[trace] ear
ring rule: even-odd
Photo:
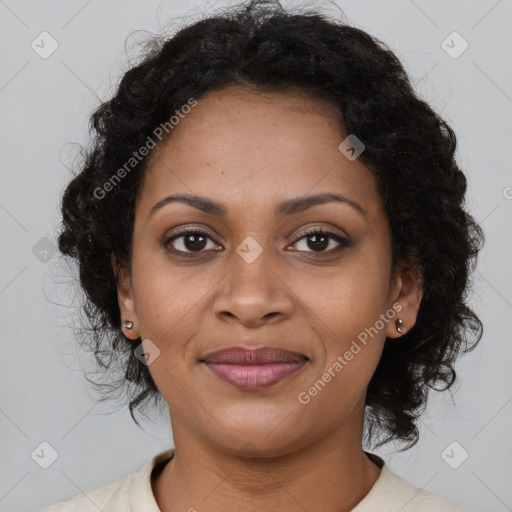
[[[400,265],[398,270],[394,285],[393,294],[394,299],[393,302],[396,313],[392,320],[388,323],[386,335],[390,338],[399,338],[407,332],[412,329],[417,319],[417,315],[423,295],[423,281],[420,270],[416,267]],[[401,332],[397,331],[396,319],[402,320]]]
[[[140,336],[140,329],[135,307],[135,302],[131,282],[131,278],[128,267],[127,269],[125,265],[119,265],[114,255],[111,255],[111,263],[116,278],[117,286],[118,304],[119,304],[121,320],[121,327],[125,336],[136,341]],[[129,329],[123,326],[123,321],[129,321],[133,323],[133,326]]]

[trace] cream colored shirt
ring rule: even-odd
[[[156,465],[172,457],[175,449],[170,449],[154,455],[138,472],[129,474],[113,482],[86,490],[71,497],[68,501],[56,503],[39,510],[42,512],[161,512],[153,495],[151,484],[151,474]],[[463,512],[464,511],[438,494],[417,488],[391,470],[385,463],[383,459],[375,454],[364,452],[382,468],[378,479],[365,497],[351,512]]]

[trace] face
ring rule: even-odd
[[[169,405],[174,432],[187,432],[200,440],[230,450],[241,450],[249,438],[261,453],[278,454],[302,447],[341,429],[356,433],[362,419],[366,389],[378,363],[386,337],[399,337],[394,321],[399,316],[408,330],[414,323],[422,294],[408,269],[391,273],[390,229],[374,176],[359,159],[349,160],[337,147],[346,137],[337,110],[326,102],[292,93],[257,94],[236,88],[227,88],[201,97],[195,107],[174,127],[170,137],[154,149],[137,199],[131,270],[122,274],[118,291],[122,318],[134,321],[134,328],[125,335],[142,339],[146,352],[157,354],[148,366],[156,385]],[[274,346],[298,353],[308,358],[298,371],[262,389],[243,389],[219,378],[201,361],[209,352],[233,346],[249,347]],[[170,201],[155,208],[163,199],[176,194],[195,195],[219,205],[207,211],[181,201]],[[286,209],[281,205],[320,194],[336,194],[346,200],[304,203]]]

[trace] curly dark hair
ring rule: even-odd
[[[346,133],[355,134],[366,146],[360,158],[376,176],[390,223],[393,269],[399,260],[408,262],[421,272],[423,296],[415,326],[398,340],[386,340],[381,359],[366,391],[365,437],[379,446],[391,440],[408,441],[407,449],[417,443],[420,434],[414,422],[425,411],[429,387],[439,392],[449,389],[457,377],[453,366],[460,353],[473,350],[482,337],[483,324],[467,304],[471,275],[484,240],[483,231],[465,208],[466,179],[455,160],[456,136],[446,122],[416,94],[399,59],[385,44],[363,31],[313,9],[293,13],[284,9],[278,1],[254,1],[223,9],[220,13],[181,28],[173,37],[159,35],[148,39],[142,60],[125,72],[113,97],[100,105],[90,117],[90,131],[95,135],[80,164],[80,169],[64,191],[61,205],[63,220],[58,245],[61,252],[77,261],[83,298],[80,310],[85,313],[83,342],[91,349],[104,377],[106,370],[123,371],[118,381],[102,384],[129,391],[129,408],[132,419],[140,426],[132,412],[143,409],[151,399],[163,399],[145,365],[134,355],[134,342],[123,335],[117,295],[117,275],[113,261],[129,269],[136,198],[149,157],[142,157],[122,181],[109,189],[108,200],[102,200],[98,192],[147,140],[149,136],[188,100],[232,84],[265,92],[286,92],[297,88],[314,98],[326,99],[340,108]],[[474,334],[474,344],[469,343],[469,333]]]

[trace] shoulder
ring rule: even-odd
[[[379,457],[377,457],[381,466],[381,474],[368,494],[353,510],[353,512],[373,512],[378,509],[381,512],[395,512],[399,510],[402,512],[464,512],[464,510],[437,493],[418,488],[396,473]]]
[[[90,488],[82,492],[76,494],[66,501],[61,501],[43,508],[38,512],[99,512],[128,512],[133,509],[148,512],[155,512],[159,510],[152,491],[151,476],[153,469],[159,464],[169,460],[174,455],[174,449],[168,449],[151,457],[141,469],[109,483],[99,486]]]
[[[127,511],[131,510],[130,501],[130,489],[135,473],[132,473],[110,483],[88,489],[83,492],[79,492],[66,501],[62,501],[48,506],[40,510],[40,512],[97,512],[100,510],[107,512]]]
[[[463,512],[463,510],[439,494],[419,488],[415,486],[405,479],[392,471],[386,464],[382,470],[387,489],[385,490],[386,498],[393,506],[399,505],[401,512]]]

